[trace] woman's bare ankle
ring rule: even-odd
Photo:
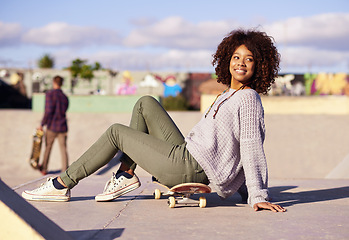
[[[133,176],[134,176],[134,170],[130,169],[126,170],[124,170],[120,168],[118,171],[118,172],[122,171],[120,172],[125,172]]]
[[[60,176],[59,177],[58,175],[57,180],[60,184],[66,188],[67,188],[67,187],[62,180]]]
[[[120,171],[126,172],[127,173],[133,176],[134,174],[134,170],[132,169],[130,169],[130,167],[123,163],[121,163],[119,170]]]

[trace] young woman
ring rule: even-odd
[[[194,182],[210,184],[221,198],[226,198],[247,186],[248,191],[245,195],[250,206],[256,210],[267,209],[277,212],[285,211],[284,207],[268,202],[267,175],[267,165],[263,147],[265,132],[263,109],[259,93],[266,94],[277,74],[279,67],[279,55],[271,38],[262,32],[250,30],[238,30],[230,33],[219,45],[212,62],[215,67],[218,82],[226,85],[227,89],[218,96],[199,122],[190,132],[185,139],[168,114],[154,98],[147,96],[140,98],[133,110],[130,126],[128,127],[118,124],[113,125],[76,161],[63,173],[58,178],[50,178],[40,187],[32,191],[25,191],[21,194],[26,200],[57,201],[68,201],[70,197],[70,190],[82,179],[88,176],[108,163],[119,150],[123,152],[120,168],[107,183],[103,192],[95,197],[96,201],[110,201],[139,187],[140,183],[134,172],[137,164],[155,177],[159,182],[170,187],[185,182]]]

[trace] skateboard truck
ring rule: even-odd
[[[195,200],[189,197],[192,195],[186,195],[181,197],[180,197],[176,199],[174,196],[170,196],[168,200],[168,205],[170,208],[174,208],[177,205],[197,205],[201,208],[205,208],[206,206],[206,198],[202,196],[198,199],[200,200]]]

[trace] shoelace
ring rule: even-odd
[[[110,184],[114,185],[113,186],[117,183],[116,180],[116,175],[113,171],[112,175],[113,174],[111,178],[106,184],[103,192],[106,192],[108,189]],[[117,181],[120,182],[120,179]]]
[[[42,183],[39,188],[35,189],[34,188],[34,192],[37,192],[42,190],[48,187],[47,184],[50,180],[52,178],[49,178],[45,181],[47,182]]]
[[[115,175],[116,174],[112,173],[113,174],[111,178],[106,184],[104,188],[103,192],[106,192],[109,186],[112,182]]]

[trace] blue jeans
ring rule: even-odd
[[[209,183],[207,176],[201,167],[191,155],[186,148],[186,143],[183,136],[173,121],[157,100],[150,96],[144,96],[139,99],[134,107],[131,120],[129,127],[119,124],[114,124],[108,128],[96,142],[76,161],[60,176],[62,180],[69,188],[73,188],[82,179],[93,173],[108,163],[120,149],[124,154],[120,160],[134,170],[138,165],[157,179],[161,183],[169,187],[182,183],[188,182]]]

